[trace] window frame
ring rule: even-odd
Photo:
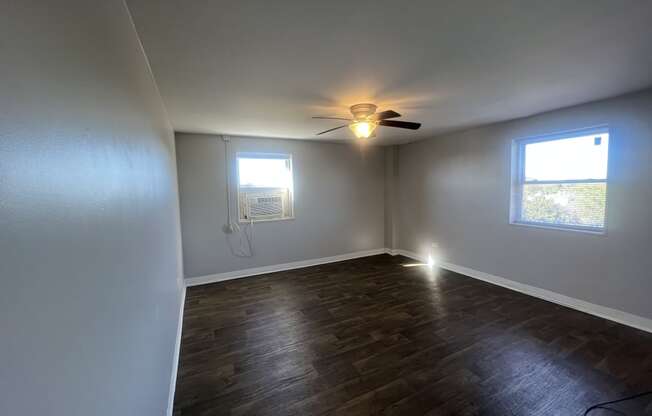
[[[608,125],[604,124],[593,127],[570,130],[556,133],[519,138],[512,140],[512,152],[509,224],[514,225],[557,230],[577,232],[601,235],[606,235],[607,231],[609,176],[609,156],[613,138]],[[596,134],[605,134],[609,135],[607,151],[607,170],[605,179],[584,179],[529,181],[525,181],[525,148],[528,144],[561,140]],[[523,187],[528,184],[535,184],[593,183],[602,183],[606,184],[604,223],[603,227],[598,227],[564,224],[555,224],[543,222],[521,220]]]
[[[294,189],[294,174],[293,157],[292,153],[262,152],[236,152],[235,157],[235,169],[236,189],[237,213],[238,223],[243,224],[248,224],[252,222],[259,223],[294,220],[295,218]],[[257,219],[254,220],[241,218],[241,192],[239,158],[252,159],[271,159],[288,160],[289,164],[291,185],[288,189],[288,195],[290,215],[279,218]]]

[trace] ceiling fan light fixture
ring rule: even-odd
[[[318,133],[317,136],[348,127],[349,127],[356,137],[364,139],[371,137],[375,137],[374,131],[379,126],[405,129],[416,130],[421,127],[421,123],[392,120],[402,116],[393,110],[388,110],[376,112],[377,106],[370,103],[362,103],[351,106],[350,111],[354,118],[316,116],[312,118],[317,119],[321,119],[344,120],[350,122]]]
[[[354,135],[358,138],[369,138],[377,127],[377,123],[372,121],[357,121],[349,125],[350,129],[353,131]]]

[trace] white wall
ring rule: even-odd
[[[3,4],[0,19],[0,241],[0,415],[125,416],[163,415],[167,405],[181,291],[180,243],[173,136],[129,16],[122,0],[87,1],[83,0],[42,1],[22,0]]]
[[[241,258],[232,255],[221,228],[226,221],[226,181],[224,165],[224,144],[218,136],[194,134],[177,134],[177,156],[179,176],[182,228],[184,247],[184,268],[186,277],[195,277],[250,268],[324,257],[384,247],[384,153],[381,147],[360,148],[349,144],[321,143],[302,140],[232,138],[229,158],[233,160],[237,151],[288,153],[293,154],[294,192],[294,220],[258,223],[254,224],[254,241],[255,257]],[[232,197],[233,213],[237,212],[235,192]]]
[[[510,122],[501,123],[405,145],[399,147],[399,248],[425,254],[431,251],[441,260],[652,319],[652,254],[652,226],[650,222],[650,207],[652,203],[652,90],[641,93],[560,110]],[[518,138],[592,126],[608,124],[610,128],[607,235],[600,235],[509,225],[510,160],[511,140]]]

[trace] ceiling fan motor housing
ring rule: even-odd
[[[360,103],[362,104],[357,104],[350,107],[350,110],[356,120],[365,120],[376,112],[377,106],[373,104],[369,103]]]

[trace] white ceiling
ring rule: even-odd
[[[347,128],[318,138],[315,133],[338,125],[338,121],[312,120],[313,115],[349,116],[348,105],[369,101],[403,114],[403,120],[423,122],[419,132],[381,127],[376,142],[381,144],[402,143],[428,137],[446,131],[519,117],[633,91],[652,85],[652,1],[646,0],[422,0],[418,1],[272,0],[196,1],[180,0],[127,0],[173,125],[177,131],[328,140],[353,139]]]

